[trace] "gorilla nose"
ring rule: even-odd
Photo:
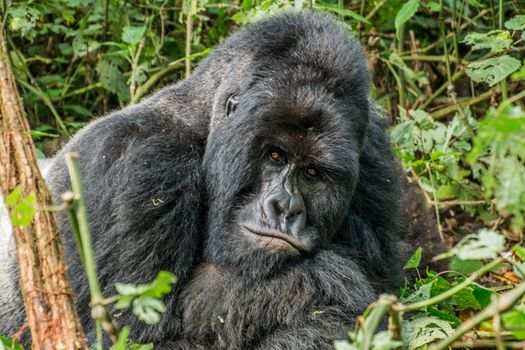
[[[306,211],[301,195],[295,195],[287,196],[280,195],[282,196],[272,196],[266,199],[264,206],[264,209],[267,219],[273,228],[285,233],[291,234],[295,236],[304,229],[306,221]]]

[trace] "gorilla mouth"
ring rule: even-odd
[[[276,240],[286,244],[291,247],[300,252],[304,252],[305,253],[311,251],[311,246],[310,241],[294,237],[280,231],[272,229],[261,228],[261,227],[256,228],[242,224],[241,228],[245,231],[258,236],[265,240],[269,240],[269,242]]]

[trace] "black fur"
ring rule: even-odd
[[[131,325],[133,341],[155,342],[159,348],[276,349],[330,348],[333,341],[352,327],[354,318],[381,292],[395,289],[400,283],[402,258],[398,243],[404,234],[400,203],[399,176],[383,121],[369,100],[370,79],[361,45],[330,17],[313,12],[281,14],[242,29],[224,42],[198,68],[188,80],[165,88],[142,102],[101,118],[84,128],[54,158],[47,171],[47,182],[56,197],[70,188],[64,157],[65,152],[79,152],[97,264],[105,295],[112,295],[114,282],[140,283],[152,280],[159,270],[169,270],[179,277],[174,292],[166,299],[167,313],[157,326],[145,326],[128,313],[118,316],[117,323]],[[333,171],[324,191],[304,200],[312,228],[319,238],[315,250],[307,254],[289,257],[254,248],[232,228],[232,223],[241,215],[243,206],[257,194],[261,186],[259,145],[277,133],[292,133],[302,128],[310,128],[317,134],[311,141],[297,141],[298,147],[329,156],[327,167]],[[94,328],[90,316],[87,284],[65,217],[61,220],[73,287],[78,295],[78,307],[89,338],[94,339]],[[0,299],[0,334],[11,335],[20,326],[23,309],[15,291]],[[10,266],[8,276],[0,281],[5,290],[12,290],[17,270]],[[233,94],[239,98],[238,107],[229,118],[228,102]]]

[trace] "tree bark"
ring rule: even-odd
[[[20,270],[20,285],[32,338],[32,347],[36,350],[75,349],[88,349],[87,342],[77,315],[74,297],[66,274],[67,270],[64,257],[63,244],[58,229],[57,220],[53,212],[41,209],[50,205],[52,200],[39,170],[28,123],[19,97],[11,68],[4,38],[4,33],[0,31],[0,181],[0,185],[4,198],[18,185],[23,195],[36,194],[37,211],[30,226],[22,227],[13,227],[13,235],[15,239]]]

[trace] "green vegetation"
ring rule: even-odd
[[[409,349],[463,347],[523,348],[525,344],[525,249],[523,244],[525,220],[525,8],[520,9],[516,1],[417,0],[329,1],[244,0],[231,2],[186,0],[45,0],[41,1],[14,1],[5,9],[9,48],[15,74],[33,130],[32,134],[41,157],[52,154],[69,136],[96,116],[139,100],[161,86],[184,78],[201,59],[232,30],[263,15],[289,7],[313,7],[337,16],[366,47],[374,80],[374,95],[392,120],[392,142],[403,165],[435,212],[443,238],[456,245],[437,259],[449,259],[448,271],[420,271],[421,250],[417,250],[404,267],[420,276],[414,281],[408,281],[397,297],[382,297],[370,307],[349,334],[350,341],[336,342],[336,349],[394,349],[404,343]],[[157,323],[164,308],[159,298],[170,290],[175,277],[162,273],[151,285],[118,285],[119,296],[108,298],[119,307],[129,307],[146,323]],[[14,224],[25,225],[34,215],[33,198],[23,198],[15,191],[7,199]],[[124,327],[112,349],[126,349],[128,330]],[[378,331],[383,315],[389,315],[389,331]],[[0,348],[12,349],[11,341],[0,336]],[[136,345],[133,349],[150,349]]]

